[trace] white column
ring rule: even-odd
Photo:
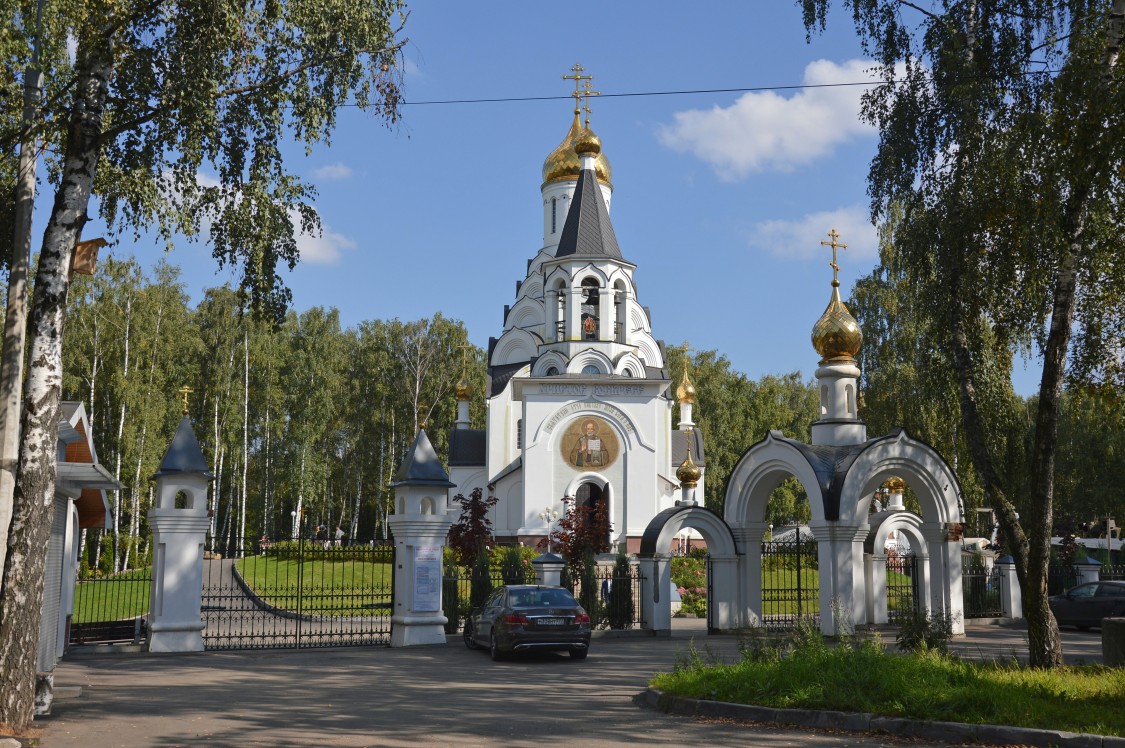
[[[441,598],[442,588],[442,553],[446,536],[451,523],[442,515],[418,515],[396,514],[389,517],[387,522],[395,537],[395,598],[392,619],[391,647],[398,647],[446,643],[444,626],[448,620],[442,612]]]
[[[546,291],[545,306],[545,320],[544,341],[547,343],[552,343],[556,341],[558,325],[558,293],[555,289]]]
[[[553,553],[544,553],[530,562],[535,571],[538,584],[557,586],[561,584],[561,573],[565,566],[565,562],[563,558]]]
[[[671,620],[670,597],[672,586],[670,560],[667,554],[655,554],[651,557],[639,559],[642,579],[641,594],[642,619],[647,629],[659,635],[668,635],[671,631]]]
[[[153,565],[149,623],[149,652],[186,652],[203,650],[201,608],[203,549],[209,522],[205,509],[156,508],[149,511],[148,520],[153,536]]]
[[[927,544],[929,556],[928,562],[929,574],[929,607],[928,612],[931,617],[948,616],[952,623],[953,634],[964,634],[964,618],[962,580],[961,545],[959,540],[948,540],[948,523],[932,522],[925,522],[919,530]]]
[[[822,521],[810,523],[810,529],[818,541],[820,616],[821,630],[827,637],[849,632],[838,630],[842,627],[855,627],[867,622],[864,596],[863,543],[869,529],[868,525],[848,525],[837,522]]]
[[[995,567],[999,570],[1002,608],[1006,617],[1012,619],[1022,619],[1022,594],[1016,573],[1014,562],[1010,561],[997,561]]]
[[[762,625],[762,566],[761,545],[769,525],[764,522],[755,522],[739,528],[731,528],[739,553],[739,577],[741,584],[740,594],[738,598],[741,606],[741,612],[738,618],[738,626],[749,627]]]
[[[710,580],[711,596],[708,601],[711,611],[711,618],[715,629],[724,632],[734,631],[740,628],[739,622],[742,608],[738,586],[739,556],[711,556],[711,575]]]
[[[565,312],[565,340],[577,340],[581,339],[583,334],[581,323],[581,298],[582,290],[580,286],[576,287],[573,286],[567,290],[567,302]]]
[[[600,313],[598,339],[605,341],[611,341],[615,339],[614,331],[615,327],[616,306],[614,302],[616,295],[616,291],[612,288],[602,288],[599,292],[599,309]]]

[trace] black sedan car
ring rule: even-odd
[[[484,646],[488,647],[493,660],[500,660],[510,653],[537,650],[568,651],[573,659],[585,659],[588,653],[591,635],[591,618],[569,591],[562,587],[531,585],[508,585],[494,590],[482,607],[473,610],[465,625],[463,635],[467,647],[474,649]]]
[[[1083,630],[1093,627],[1100,627],[1103,618],[1125,616],[1125,581],[1102,581],[1078,585],[1063,594],[1049,597],[1049,605],[1060,625],[1072,625]]]

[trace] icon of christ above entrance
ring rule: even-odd
[[[616,433],[611,425],[602,418],[594,416],[585,416],[577,419],[568,426],[561,440],[561,454],[571,467],[580,470],[592,470],[597,471],[609,466],[618,458],[620,449]]]

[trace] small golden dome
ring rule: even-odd
[[[812,333],[812,344],[822,358],[821,363],[840,362],[853,364],[862,344],[862,333],[857,322],[840,299],[838,283],[834,281],[831,299],[826,309],[814,326]]]
[[[685,458],[677,470],[676,475],[683,486],[690,487],[695,487],[702,475],[702,470],[693,462],[689,448]]]
[[[678,402],[682,404],[686,403],[691,404],[695,404],[696,388],[689,379],[686,367],[685,367],[681,383],[677,386],[676,395]]]
[[[599,137],[587,126],[581,131],[575,144],[575,151],[580,157],[584,155],[592,155],[597,156],[601,150],[601,142]]]
[[[458,382],[455,390],[457,401],[467,401],[471,399],[473,392],[471,387],[463,377]]]
[[[543,184],[566,181],[576,181],[581,171],[581,158],[574,149],[584,129],[577,110],[572,125],[561,143],[545,159],[542,170]],[[611,185],[611,167],[603,151],[596,155],[595,166],[595,174],[600,182]]]
[[[895,476],[885,480],[882,486],[892,493],[902,493],[906,487],[905,481],[899,477]]]

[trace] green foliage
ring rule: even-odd
[[[533,548],[529,548],[514,546],[501,546],[493,549],[490,555],[495,561],[492,565],[496,567],[506,585],[532,583],[535,578],[535,573],[530,561],[538,555]]]
[[[565,515],[559,520],[557,528],[552,534],[552,538],[564,558],[574,567],[587,567],[587,558],[592,559],[595,554],[603,553],[609,550],[609,524],[606,501],[602,500],[592,510],[586,507],[578,506],[577,500],[564,496],[563,501],[566,507]]]
[[[912,655],[891,654],[877,641],[860,641],[851,646],[827,646],[822,637],[812,636],[800,643],[761,634],[745,639],[741,661],[729,665],[697,657],[680,664],[673,672],[657,675],[650,685],[674,696],[774,707],[848,711],[922,720],[1007,725],[1098,734],[1125,736],[1125,715],[1117,706],[1125,696],[1125,670],[1100,667],[1068,667],[1055,670],[1029,669],[1010,664],[965,662],[930,651]]]
[[[612,584],[607,595],[606,610],[608,624],[611,629],[626,629],[632,626],[635,615],[635,605],[633,597],[633,587],[630,564],[627,555],[619,553],[615,560],[612,577]]]
[[[671,562],[671,579],[681,598],[680,614],[703,618],[707,616],[707,583],[705,558],[697,555],[672,557]]]
[[[470,588],[469,607],[473,609],[482,606],[493,590],[493,586],[490,561],[487,553],[483,552],[472,559],[470,570]]]
[[[952,620],[948,614],[931,616],[915,608],[907,615],[899,619],[899,630],[896,636],[896,644],[902,652],[921,652],[932,651],[945,655],[948,651],[948,646],[953,634]]]
[[[802,380],[799,371],[780,376],[766,375],[756,382],[733,370],[729,360],[717,351],[700,351],[689,355],[685,345],[668,347],[668,366],[673,381],[680,381],[686,366],[697,391],[696,406],[693,415],[705,439],[705,505],[721,514],[727,480],[736,463],[750,446],[766,436],[769,430],[780,430],[787,436],[808,441],[810,426],[817,416],[818,399],[815,387]],[[770,500],[768,521],[779,524],[808,519],[807,500],[797,481],[785,481]],[[674,454],[681,460],[683,447],[681,442],[674,444]],[[672,418],[674,423],[679,419],[678,404]]]

